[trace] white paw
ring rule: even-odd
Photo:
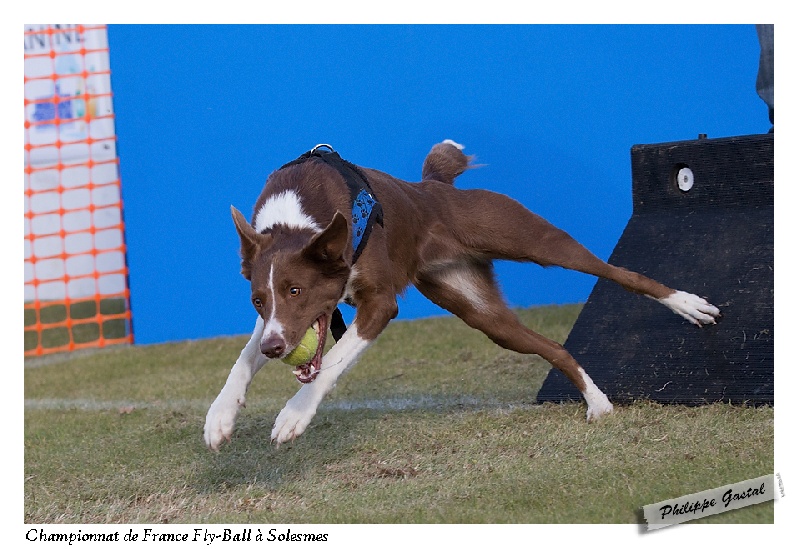
[[[716,324],[716,320],[720,315],[719,309],[702,298],[693,294],[681,291],[675,291],[674,293],[658,301],[668,307],[674,312],[697,326],[701,326],[705,324]]]
[[[240,409],[244,404],[244,397],[236,398],[229,398],[222,392],[212,404],[207,414],[204,430],[204,440],[209,449],[217,451],[224,440],[230,442],[236,420]]]
[[[304,396],[302,390],[288,401],[277,417],[271,435],[271,440],[277,443],[277,445],[293,440],[302,434],[308,426],[316,413],[316,406],[310,403]]]
[[[587,421],[590,422],[594,421],[605,415],[609,414],[613,412],[613,406],[604,393],[600,393],[592,396],[591,400],[587,400],[588,407],[587,414]]]

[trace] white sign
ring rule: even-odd
[[[775,499],[774,480],[773,475],[767,475],[757,478],[708,490],[653,504],[644,506],[643,511],[648,530],[653,530],[736,509],[768,501]]]
[[[118,294],[124,292],[126,284],[120,192],[111,91],[106,26],[74,25],[25,25],[25,300],[48,300]]]

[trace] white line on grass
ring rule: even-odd
[[[411,397],[357,400],[331,400],[321,405],[320,410],[356,410],[391,411],[450,409],[473,410],[501,409],[506,411],[538,408],[539,405],[519,403],[513,404],[492,399],[484,399],[467,396],[452,397],[441,395],[420,395]],[[148,401],[118,400],[107,401],[90,399],[72,399],[44,398],[42,399],[24,399],[24,408],[30,410],[72,410],[95,411],[129,411],[142,409],[165,410],[184,410],[188,409],[205,411],[209,403],[203,400]]]

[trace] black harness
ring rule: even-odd
[[[353,249],[352,264],[356,262],[366,246],[369,236],[375,223],[383,226],[383,211],[381,206],[362,171],[355,165],[341,158],[330,145],[320,144],[296,159],[284,165],[279,169],[302,163],[312,158],[318,158],[335,169],[343,177],[349,190],[352,204]],[[332,314],[330,329],[334,338],[337,342],[347,329],[341,311],[337,307]]]

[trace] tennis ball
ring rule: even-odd
[[[319,341],[316,331],[313,327],[309,327],[300,342],[295,349],[282,359],[283,362],[293,366],[299,366],[310,362],[315,356]]]

